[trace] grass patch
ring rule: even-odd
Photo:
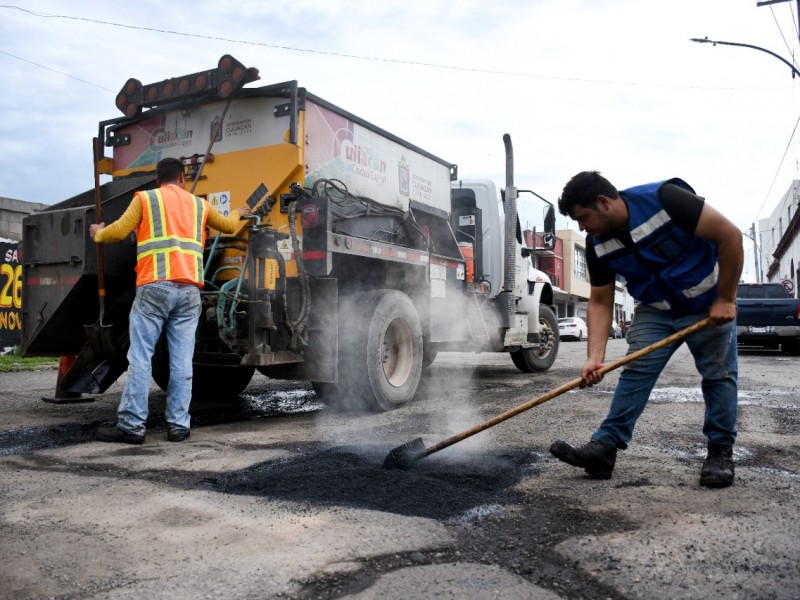
[[[0,355],[0,372],[25,371],[38,370],[54,368],[58,368],[59,364],[59,357],[23,357],[16,352],[8,355]]]

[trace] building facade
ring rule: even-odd
[[[555,303],[558,318],[574,316],[586,318],[587,306],[591,287],[586,264],[586,240],[582,233],[568,229],[556,231],[556,241],[551,253],[537,253],[537,268],[545,272],[550,278],[555,290]],[[633,299],[627,292],[624,279],[618,277],[615,283],[614,319],[621,325],[632,320],[634,305]]]
[[[16,241],[21,241],[22,237],[22,219],[29,214],[42,210],[49,205],[39,203],[23,201],[4,197],[0,197],[0,238]]]
[[[778,205],[769,217],[758,221],[757,243],[755,248],[760,249],[760,255],[756,263],[758,267],[757,282],[780,282],[797,298],[800,281],[800,211],[800,180],[794,180],[789,187]]]

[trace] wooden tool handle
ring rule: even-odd
[[[100,149],[100,141],[96,136],[93,140],[94,185],[95,200],[96,223],[99,224],[103,222],[102,215],[101,197],[99,171]],[[103,244],[96,244],[98,255],[97,273],[98,281],[98,292],[100,300],[101,317],[104,310],[105,289],[104,262]]]
[[[495,417],[461,433],[455,435],[426,449],[424,457],[447,447],[521,413],[529,409],[582,385],[582,379],[578,378],[557,388],[517,406]],[[709,325],[710,319],[706,318],[669,336],[603,367],[598,371],[603,375],[667,345],[683,339],[689,335]]]

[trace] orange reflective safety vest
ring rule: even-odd
[[[154,190],[136,192],[142,206],[142,218],[136,230],[137,242],[137,286],[164,280],[191,283],[203,288],[203,251],[206,234],[205,226],[209,211],[207,203],[177,186],[167,185]]]

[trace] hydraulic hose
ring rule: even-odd
[[[303,261],[297,233],[296,222],[296,213],[297,201],[294,201],[289,204],[288,211],[288,217],[291,241],[297,267],[300,284],[301,301],[300,306],[300,310],[295,320],[289,320],[288,323],[293,332],[301,333],[306,327],[310,310],[310,295],[309,278]]]

